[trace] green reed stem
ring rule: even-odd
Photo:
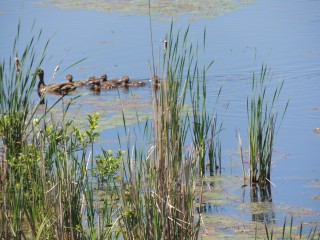
[[[272,91],[274,92],[269,92],[267,88],[267,77],[270,73],[268,68],[262,66],[259,78],[257,81],[254,73],[252,79],[252,97],[247,99],[247,109],[249,125],[248,135],[249,133],[249,157],[250,165],[249,174],[251,183],[258,183],[264,185],[268,185],[271,178],[271,164],[275,132],[278,113],[275,108],[275,105],[281,93],[283,82]],[[288,101],[283,114],[285,114],[288,105]]]

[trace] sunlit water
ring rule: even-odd
[[[273,205],[283,205],[309,208],[314,212],[308,220],[313,221],[319,219],[320,211],[319,200],[314,200],[315,196],[320,196],[320,165],[319,161],[320,135],[314,133],[313,129],[320,127],[320,7],[320,1],[269,1],[263,0],[251,5],[243,5],[238,9],[218,17],[210,17],[189,21],[186,15],[180,16],[175,23],[176,28],[190,26],[190,38],[193,43],[202,42],[203,31],[206,27],[207,44],[205,60],[216,60],[208,74],[207,85],[209,102],[213,102],[216,97],[217,89],[222,86],[222,91],[218,105],[218,115],[224,129],[221,134],[223,175],[242,176],[237,147],[236,130],[239,130],[246,146],[247,119],[246,106],[247,97],[250,93],[250,85],[253,70],[258,74],[262,64],[270,67],[275,83],[285,82],[278,108],[283,108],[289,98],[289,107],[276,137],[272,179],[273,183],[272,192]],[[10,54],[19,18],[22,24],[20,42],[22,47],[31,36],[30,29],[33,21],[36,20],[36,29],[42,28],[44,41],[52,36],[47,53],[48,57],[43,66],[48,80],[56,66],[62,59],[62,65],[55,82],[62,82],[66,73],[72,73],[75,79],[85,79],[89,76],[107,73],[110,77],[115,76],[119,77],[126,74],[132,78],[147,81],[150,75],[151,48],[148,16],[113,12],[109,13],[92,10],[66,10],[50,6],[40,7],[28,2],[0,0],[0,26],[2,30],[1,37],[0,54],[2,58]],[[144,119],[150,115],[149,109],[151,90],[148,86],[124,91],[102,91],[99,96],[85,89],[77,93],[89,93],[85,97],[77,99],[74,108],[78,109],[77,116],[84,116],[97,110],[103,113],[105,123],[102,144],[116,146],[118,131],[123,132],[120,128],[113,124],[116,120],[107,121],[108,117],[120,114],[119,95],[125,100],[133,120],[138,105],[144,114]],[[156,58],[165,35],[169,32],[170,22],[166,17],[167,21],[154,19],[152,24]],[[251,216],[248,211],[226,206],[223,213],[240,215],[249,220]],[[288,212],[279,209],[275,211],[277,223],[281,223]],[[82,58],[88,58],[64,73],[63,70]],[[242,183],[240,177],[238,187],[234,191],[238,196],[242,196]],[[251,202],[248,192],[244,198],[244,202]],[[48,101],[53,101],[56,96],[48,96]]]

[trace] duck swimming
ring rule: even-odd
[[[107,76],[106,74],[102,74],[100,78],[94,77],[90,77],[87,82],[87,85],[89,85],[93,86],[92,89],[94,88],[96,89],[100,88],[105,89],[109,89],[116,88],[122,86],[123,82],[124,82],[129,80],[128,76],[125,76],[120,79],[115,79],[107,80]],[[101,82],[99,81],[102,80]]]
[[[106,77],[103,74],[100,78],[94,77],[96,76],[89,77],[88,82],[87,80],[86,85],[88,85],[92,86],[91,89],[91,90],[96,91],[100,90],[102,88],[106,89],[110,89],[117,86],[114,86],[116,85],[111,83],[111,82],[105,80]],[[101,79],[103,80],[102,82],[100,81]]]
[[[86,85],[86,81],[85,80],[81,80],[73,81],[73,75],[69,74],[64,78],[64,79],[68,81],[70,82],[68,83],[71,83],[75,86],[77,87]]]
[[[37,74],[39,78],[38,87],[38,95],[41,96],[45,93],[48,93],[61,95],[65,95],[72,91],[74,91],[76,88],[77,87],[73,84],[69,82],[70,83],[52,84],[46,85],[44,82],[44,71],[41,69],[37,69],[39,70],[35,73]]]
[[[128,76],[124,76],[121,80],[122,84],[122,86],[126,87],[130,87],[145,86],[146,84],[147,83],[138,80],[130,82],[129,83],[129,78]]]
[[[154,76],[149,80],[153,85],[155,87],[160,87],[161,86],[160,77],[156,75]]]
[[[116,79],[109,79],[108,81],[107,76],[108,75],[104,74],[102,75],[101,75],[100,79],[102,80],[101,85],[102,88],[110,88],[110,86],[113,87],[118,87],[122,85],[123,81],[124,81],[129,77],[125,76],[120,79],[114,78]]]
[[[89,77],[87,81],[86,80],[85,85],[92,85],[90,86],[96,85],[100,85],[100,79],[102,79],[94,76],[90,76],[92,77]]]

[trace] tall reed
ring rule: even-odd
[[[172,24],[166,41],[160,75],[162,79],[160,87],[153,88],[153,120],[145,123],[144,131],[148,149],[137,150],[137,145],[128,143],[127,157],[128,161],[123,167],[124,171],[121,190],[121,209],[122,219],[120,227],[124,236],[129,239],[197,239],[201,220],[201,213],[197,216],[195,212],[196,182],[202,180],[204,166],[199,162],[209,155],[203,148],[207,148],[212,155],[217,133],[213,120],[206,114],[205,107],[199,108],[199,101],[205,101],[206,95],[205,78],[207,68],[200,72],[197,61],[197,51],[189,41],[189,27],[183,32],[179,31],[175,35]],[[186,102],[188,94],[193,97],[191,103],[192,112],[187,111]],[[200,184],[198,197],[201,203],[202,188]],[[203,131],[197,128],[200,124],[205,124]],[[187,145],[188,138],[193,145]],[[198,142],[197,138],[204,139]]]
[[[41,64],[44,59],[44,55],[48,41],[40,55],[38,55],[36,46],[39,42],[41,31],[36,37],[32,37],[24,49],[19,60],[18,42],[20,33],[20,23],[19,23],[16,37],[13,44],[12,55],[8,59],[4,59],[0,64],[0,136],[2,141],[1,162],[1,182],[0,186],[1,200],[1,223],[0,225],[3,230],[0,234],[7,238],[10,232],[17,233],[21,222],[20,209],[26,204],[22,201],[23,193],[23,185],[27,180],[26,171],[20,163],[23,152],[28,144],[28,130],[32,125],[32,118],[36,111],[37,106],[31,101],[32,92],[36,84],[36,77],[32,76],[31,69]]]
[[[0,239],[69,239],[110,238],[117,235],[118,231],[111,227],[114,223],[114,199],[109,197],[97,206],[95,197],[94,161],[93,144],[100,135],[96,132],[97,122],[99,117],[96,113],[88,117],[89,124],[88,129],[80,129],[75,126],[72,121],[65,121],[65,116],[73,99],[66,104],[59,98],[52,106],[62,103],[62,119],[58,120],[51,117],[50,111],[52,107],[47,104],[39,111],[40,101],[33,98],[32,93],[36,85],[36,76],[31,74],[39,69],[44,59],[47,42],[41,54],[37,54],[37,46],[41,40],[41,30],[38,35],[32,38],[23,51],[21,59],[11,57],[8,61],[4,60],[0,65],[0,133],[2,150],[0,156],[0,170],[1,174],[0,185]],[[20,32],[20,23],[14,44],[12,56],[16,56],[19,51],[17,45]],[[108,160],[113,159],[113,156],[100,156],[99,158],[104,165],[112,164]],[[109,185],[113,185],[111,179]],[[100,224],[96,224],[97,220]]]
[[[275,89],[270,92],[267,80],[270,75],[270,71],[267,67],[262,66],[258,80],[253,73],[252,80],[252,90],[251,97],[247,99],[247,108],[249,127],[248,131],[249,145],[249,179],[252,184],[258,183],[262,186],[270,184],[271,178],[271,165],[274,141],[275,134],[275,130],[277,126],[278,110],[274,107],[279,98],[284,82],[282,81],[280,85],[276,86]],[[240,136],[239,135],[240,153],[243,163],[243,156]],[[282,113],[282,120],[285,114],[289,101],[288,101]]]

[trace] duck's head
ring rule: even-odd
[[[160,78],[159,76],[155,75],[149,80],[154,86],[158,86],[157,87],[161,85]]]
[[[155,84],[160,83],[160,80],[159,76],[155,75],[148,81],[154,83]]]
[[[119,81],[120,82],[123,84],[128,84],[129,82],[129,77],[126,75],[127,76],[123,76]]]
[[[64,79],[70,82],[74,81],[73,80],[73,76],[70,74],[66,75],[66,77]]]
[[[102,74],[100,78],[102,81],[107,81],[107,75],[106,74]]]

